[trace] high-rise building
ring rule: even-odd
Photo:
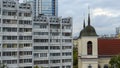
[[[47,16],[43,15],[36,17],[33,18],[31,4],[27,3],[20,3],[16,0],[0,0],[0,65],[3,64],[7,66],[9,68],[32,68],[37,65],[37,66],[45,68],[72,68],[73,61],[72,58],[72,44],[72,19],[71,17],[65,18],[63,18],[55,16]]]
[[[120,37],[120,27],[116,27],[116,34],[119,39]]]
[[[22,3],[21,4],[17,1],[19,0],[0,0],[0,67],[2,63],[3,64],[7,66],[9,68],[32,68],[32,66],[33,62],[32,64],[33,58],[32,60],[33,56],[32,53],[33,49],[32,51],[33,46],[32,39],[32,21],[31,6],[30,4]]]
[[[72,60],[73,62],[72,57],[73,59],[72,54],[72,50],[73,46],[72,41],[72,21],[71,17],[69,18],[64,18],[53,16],[43,16],[39,17],[36,17],[33,22],[33,33],[34,47],[33,45],[34,50],[33,55],[34,53],[34,65],[38,65],[39,67],[52,68],[70,68],[74,67],[72,65],[72,63],[73,65]]]
[[[117,35],[120,34],[120,27],[117,27],[116,29],[116,33]]]
[[[31,8],[33,8],[33,12],[34,16],[39,16],[39,14],[41,14],[51,16],[58,16],[58,0],[23,0],[26,2],[30,2],[31,3],[33,7]]]

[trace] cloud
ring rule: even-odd
[[[73,0],[75,1],[71,0],[58,0],[58,8],[59,10],[58,11],[60,17],[61,15],[64,19],[64,17],[69,17],[70,15],[73,19],[73,33],[75,37],[77,35],[78,36],[83,27],[82,26],[84,17],[86,20],[87,21],[88,5],[91,7],[91,23],[95,28],[97,32],[97,34],[115,34],[115,28],[119,26],[120,26],[120,3],[119,5],[120,1],[118,0],[94,0],[96,1],[90,0]],[[87,25],[87,22],[86,23]]]
[[[97,8],[92,11],[93,16],[105,16],[112,17],[116,17],[120,16],[120,14],[118,10],[117,12],[113,10],[109,10],[100,8]]]

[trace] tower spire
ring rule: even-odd
[[[88,5],[88,12],[89,10],[88,15],[88,26],[90,26],[90,7]]]
[[[83,28],[85,28],[85,20],[84,18],[83,24]]]

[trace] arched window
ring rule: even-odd
[[[108,65],[104,65],[104,68],[108,68]]]
[[[90,41],[88,41],[87,46],[87,53],[88,55],[92,55],[92,42]]]
[[[91,64],[90,66],[89,64],[88,68],[92,68]]]
[[[99,68],[101,68],[99,64],[98,67]]]

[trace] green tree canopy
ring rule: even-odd
[[[33,68],[39,68],[37,65]]]
[[[112,57],[109,63],[111,66],[111,68],[120,68],[120,55],[118,55],[113,57]]]

